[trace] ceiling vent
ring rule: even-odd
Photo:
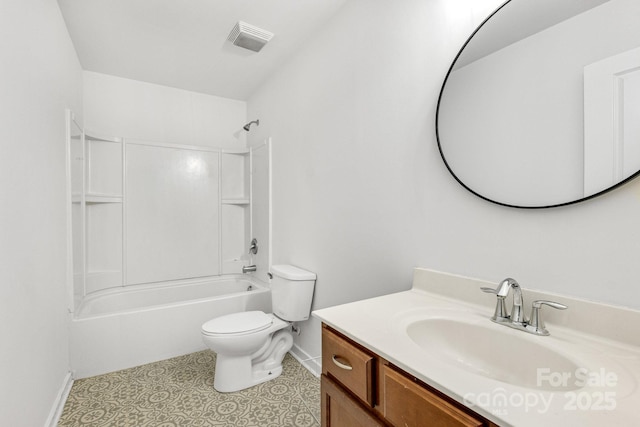
[[[258,53],[273,36],[275,34],[246,23],[242,21],[239,21],[234,27],[228,37],[228,40],[235,45]]]

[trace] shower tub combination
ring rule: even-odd
[[[68,230],[72,253],[68,260],[69,271],[73,273],[68,294],[70,311],[70,368],[75,379],[106,373],[205,349],[201,336],[201,325],[215,317],[248,310],[271,311],[271,291],[263,281],[240,273],[245,265],[269,266],[270,140],[259,146],[235,149],[148,141],[96,135],[76,122],[72,113],[67,110],[67,197],[71,207],[68,211]],[[261,253],[248,255],[248,231],[260,241]],[[260,269],[254,274],[267,282],[266,270]]]
[[[271,293],[266,284],[246,276],[234,275],[203,280],[198,279],[175,282],[170,284],[141,285],[104,291],[86,297],[70,321],[70,348],[71,368],[75,379],[107,373],[206,349],[201,337],[201,324],[215,317],[236,312],[252,310],[271,311]]]

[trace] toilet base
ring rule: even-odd
[[[246,356],[229,356],[217,353],[214,377],[214,388],[220,392],[233,392],[245,389],[276,378],[282,374],[282,361],[285,355],[293,347],[293,337],[289,331],[282,330],[273,334],[270,340],[259,350],[253,354]]]

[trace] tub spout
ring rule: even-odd
[[[245,273],[255,272],[257,268],[256,265],[250,265],[248,266],[243,266],[242,269],[242,273],[247,274]]]

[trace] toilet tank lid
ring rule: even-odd
[[[271,268],[271,273],[276,276],[290,280],[295,281],[316,280],[316,274],[300,268],[290,265],[273,265]]]

